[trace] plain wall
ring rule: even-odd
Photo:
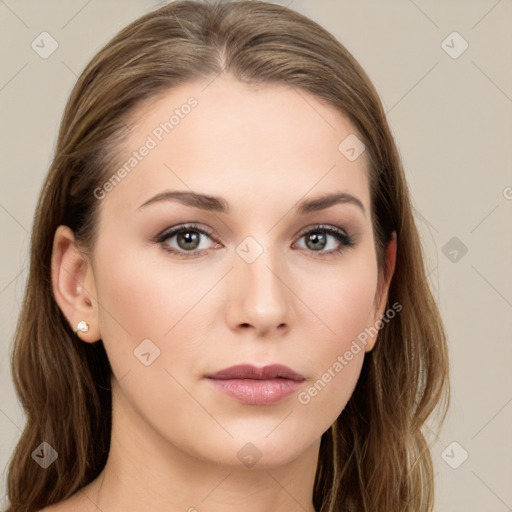
[[[445,322],[450,344],[452,404],[445,427],[432,446],[436,477],[436,511],[512,511],[512,379],[511,375],[512,287],[512,2],[500,1],[387,0],[379,2],[339,0],[295,0],[287,5],[309,16],[331,31],[357,58],[374,83],[382,99],[403,160],[427,257],[429,278]],[[9,364],[13,335],[27,274],[29,239],[35,203],[53,154],[60,117],[73,84],[90,58],[120,29],[139,16],[164,3],[148,1],[0,1],[1,70],[0,75],[1,142],[0,193],[0,466],[4,470],[25,422],[12,385]],[[31,43],[45,30],[58,42],[58,49],[45,60],[32,49]],[[5,469],[0,494],[5,494]],[[457,57],[466,40],[468,48]]]

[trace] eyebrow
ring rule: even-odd
[[[220,213],[228,214],[230,211],[229,203],[223,198],[194,192],[180,191],[165,191],[152,197],[139,206],[140,209],[155,203],[159,202],[176,200],[187,206]],[[323,210],[338,204],[351,204],[356,205],[366,216],[366,211],[362,202],[356,197],[348,193],[338,192],[337,193],[327,194],[311,199],[305,199],[299,202],[295,207],[296,212],[302,215]]]

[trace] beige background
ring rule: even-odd
[[[452,405],[447,423],[433,447],[437,487],[436,511],[512,511],[512,369],[512,228],[512,1],[464,1],[390,0],[378,2],[337,0],[286,0],[287,5],[317,20],[341,40],[365,68],[381,95],[404,162],[428,259],[430,279],[446,323],[451,351]],[[79,73],[97,50],[122,26],[164,2],[96,0],[50,1],[0,0],[0,39],[1,57],[0,92],[1,125],[0,208],[0,376],[0,467],[4,469],[24,422],[11,382],[9,363],[12,338],[26,277],[29,236],[36,199],[50,161],[64,104]],[[43,30],[49,32],[59,45],[53,54],[44,60],[30,46]],[[443,46],[455,56],[467,41],[468,49],[455,59],[444,50],[441,43],[455,30],[463,37],[450,36]],[[0,480],[0,500],[5,492],[5,470]],[[469,251],[462,256],[462,243]]]

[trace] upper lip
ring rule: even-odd
[[[223,380],[234,379],[248,379],[263,380],[277,378],[284,378],[297,381],[301,381],[305,380],[305,377],[286,366],[281,364],[273,364],[262,367],[258,367],[250,364],[242,364],[229,367],[215,373],[205,375],[208,378]]]

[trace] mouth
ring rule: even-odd
[[[212,374],[205,376],[217,390],[247,405],[270,405],[278,403],[297,391],[306,377],[286,366],[278,364],[269,365],[264,367],[258,367],[248,364],[233,366]]]

